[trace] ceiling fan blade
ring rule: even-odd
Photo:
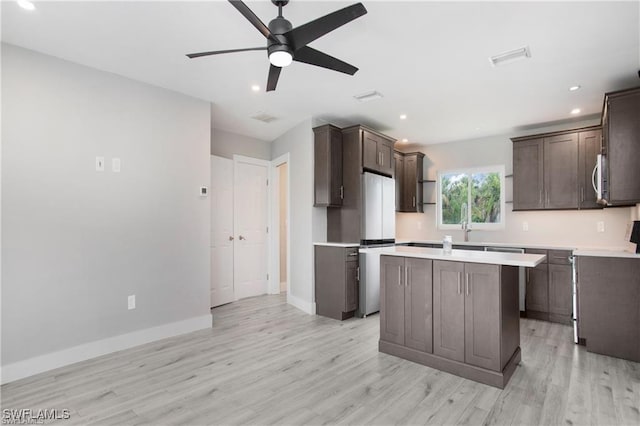
[[[271,40],[276,43],[281,44],[281,42],[273,35],[269,29],[255,14],[248,6],[240,0],[227,0],[248,20],[267,38]]]
[[[233,49],[229,50],[211,51],[187,54],[186,56],[192,59],[195,58],[206,56],[221,54],[249,51],[267,50],[267,47],[256,47],[254,48]]]
[[[367,13],[366,9],[360,2],[324,16],[315,20],[292,29],[284,34],[288,41],[295,51],[305,46],[309,43],[351,21]]]
[[[282,69],[281,67],[277,67],[273,65],[270,65],[268,77],[268,79],[266,91],[268,92],[270,91],[274,91],[276,88],[280,73]]]
[[[343,61],[307,46],[305,46],[294,52],[294,61],[301,62],[340,72],[351,75],[354,75],[358,70],[358,68]]]

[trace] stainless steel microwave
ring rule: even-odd
[[[597,199],[597,203],[604,205],[608,205],[608,199],[607,164],[607,160],[606,156],[602,154],[598,154],[595,166],[592,173],[592,180],[593,188],[596,194]]]

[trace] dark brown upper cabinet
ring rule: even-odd
[[[396,151],[394,155],[396,163],[395,177],[396,181],[396,211],[401,212],[423,212],[423,166],[424,154],[419,152],[405,153]]]
[[[395,141],[383,135],[361,126],[360,132],[362,147],[362,168],[393,177],[394,173],[394,153],[393,146]]]
[[[600,128],[593,127],[574,130],[513,138],[513,210],[525,210],[599,208],[595,201],[595,193],[590,183],[595,157],[594,145],[596,145]],[[593,161],[593,165],[588,166]]]
[[[578,134],[578,175],[579,197],[579,209],[602,208],[603,206],[597,203],[597,199],[595,191],[593,188],[593,177],[592,173],[596,163],[597,157],[601,150],[602,140],[602,133],[601,129],[596,129],[589,131],[583,131]]]
[[[338,207],[343,205],[343,178],[342,155],[342,134],[341,129],[331,125],[324,125],[313,129],[314,133],[314,206],[318,206]]]
[[[603,114],[603,152],[606,156],[608,164],[608,174],[609,204],[613,206],[633,205],[640,202],[640,88],[626,90],[605,94]]]

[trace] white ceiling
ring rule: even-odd
[[[266,39],[227,2],[36,2],[37,10],[28,13],[13,2],[2,2],[2,37],[3,41],[204,99],[213,103],[213,127],[265,140],[275,139],[305,118],[315,117],[342,125],[362,123],[395,137],[423,144],[452,141],[508,132],[527,126],[571,119],[570,109],[581,108],[581,119],[600,112],[604,92],[640,85],[640,11],[638,2],[412,2],[363,0],[368,14],[310,44],[361,69],[354,77],[295,62],[282,72],[276,92],[251,92],[252,83],[265,87],[268,65],[266,52],[256,51],[189,60],[183,54],[200,51],[263,46]],[[284,9],[284,16],[296,26],[355,2],[292,0]],[[493,68],[487,57],[529,44],[533,58]],[[246,2],[265,23],[276,16],[277,9],[267,0]],[[359,104],[352,96],[372,90],[382,92],[384,99]],[[267,124],[248,118],[262,111],[279,119]],[[577,93],[566,90],[576,83],[583,87]],[[408,120],[399,120],[399,114],[408,114]]]

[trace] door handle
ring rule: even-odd
[[[596,163],[592,172],[592,184],[593,188],[596,193],[599,193],[598,186],[597,188],[596,181],[596,173],[598,169],[598,163]]]
[[[239,236],[239,240],[246,240],[246,238],[241,235]]]
[[[233,236],[229,236],[228,239],[229,241],[233,241],[234,239],[234,237]]]
[[[466,294],[468,297],[470,294],[470,290],[469,275],[467,272],[465,275]]]

